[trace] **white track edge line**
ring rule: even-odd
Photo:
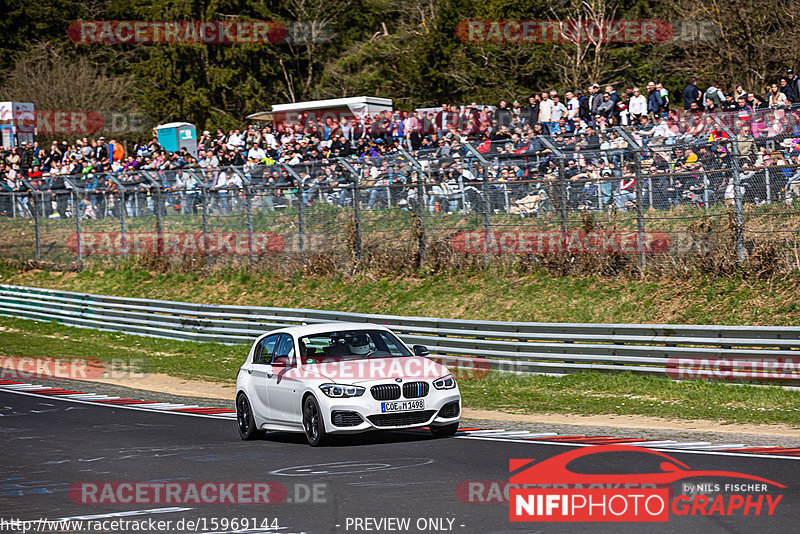
[[[768,459],[770,458],[794,460],[800,460],[800,456],[788,456],[773,454],[762,454],[756,453],[717,451],[682,449],[669,449],[657,447],[652,447],[651,450],[673,453],[674,454],[695,454],[725,456],[731,456]],[[594,444],[559,442],[537,441],[502,438],[495,438],[476,436],[454,436],[454,439],[469,439],[487,441],[499,441],[511,443],[517,443],[538,444],[564,446],[585,447],[597,446]],[[643,448],[651,448],[638,445]]]
[[[223,414],[202,414],[164,410],[141,408],[140,405],[128,405],[106,404],[100,402],[86,401],[78,399],[59,399],[63,401],[71,402],[95,406],[126,409],[153,413],[172,414],[177,415],[199,417],[223,420],[230,417]],[[4,389],[0,386],[0,392],[5,391],[10,393],[49,399],[56,399],[59,397],[43,394],[31,393],[24,391],[20,391]]]

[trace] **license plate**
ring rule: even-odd
[[[381,402],[381,409],[382,413],[390,412],[411,411],[424,410],[424,400],[410,400],[408,401],[386,402]]]

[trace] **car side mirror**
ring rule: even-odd
[[[415,345],[412,347],[415,355],[421,357],[428,356],[430,353],[427,347],[422,345]]]
[[[273,368],[285,368],[292,367],[289,356],[287,355],[282,355],[274,358],[272,364]]]

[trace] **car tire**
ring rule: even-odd
[[[237,397],[236,405],[237,421],[237,429],[242,440],[250,440],[261,439],[266,435],[265,431],[257,428],[254,419],[251,406],[246,395],[243,393]]]
[[[460,423],[453,423],[448,425],[440,426],[430,426],[429,428],[431,432],[435,438],[441,438],[450,437],[454,435],[458,429]]]
[[[320,410],[318,403],[313,395],[308,395],[303,402],[303,426],[308,443],[313,447],[323,446],[327,439],[327,435],[325,430],[324,419]]]

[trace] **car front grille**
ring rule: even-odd
[[[357,412],[347,411],[332,411],[332,421],[334,426],[341,427],[347,427],[356,426],[362,423],[363,421],[362,417]]]
[[[386,400],[395,400],[400,398],[401,389],[399,385],[395,384],[379,384],[371,387],[370,391],[374,399],[383,401]]]
[[[453,401],[444,405],[440,410],[438,416],[440,417],[449,418],[456,417],[460,414],[459,401]]]
[[[424,410],[426,411],[404,412],[374,415],[368,416],[370,422],[377,426],[405,426],[425,423],[435,414],[435,410]]]
[[[408,399],[425,397],[428,393],[429,389],[429,385],[425,382],[409,382],[404,384],[403,385],[403,396]]]

